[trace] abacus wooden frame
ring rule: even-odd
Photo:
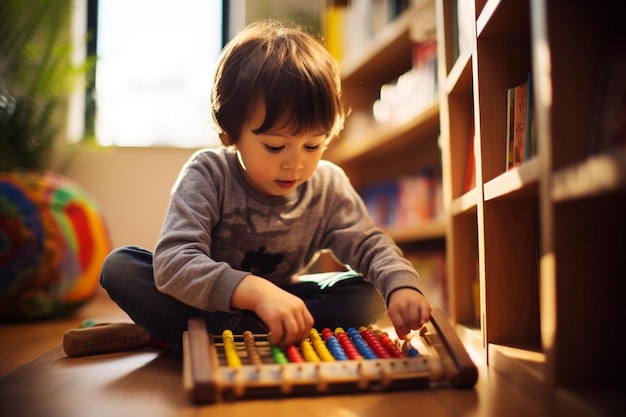
[[[243,397],[269,397],[319,394],[350,393],[406,389],[422,389],[444,384],[459,388],[472,388],[477,381],[478,371],[454,330],[443,313],[438,309],[433,309],[431,321],[419,332],[430,353],[413,358],[370,359],[312,363],[301,363],[244,365],[240,368],[229,368],[220,364],[218,349],[222,345],[221,336],[215,336],[207,332],[205,322],[200,318],[191,318],[188,323],[188,329],[183,336],[183,377],[185,390],[190,401],[197,403],[211,403]],[[257,340],[268,343],[267,335],[254,335]],[[237,340],[241,340],[241,335],[236,335]]]

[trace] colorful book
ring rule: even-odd
[[[526,143],[527,121],[527,113],[528,109],[527,105],[528,97],[528,82],[525,82],[515,87],[515,100],[514,123],[515,130],[514,131],[513,154],[513,168],[524,163],[526,154]]]
[[[471,40],[473,35],[472,30],[472,20],[473,13],[471,9],[474,5],[474,1],[464,0],[456,0],[457,45],[458,55],[460,55],[471,48],[472,42]]]
[[[327,5],[324,11],[324,35],[326,47],[330,54],[338,61],[340,61],[344,58],[345,54],[344,40],[345,36],[344,29],[346,16],[346,5],[339,3],[334,3]]]
[[[509,88],[507,91],[507,113],[506,126],[507,130],[506,135],[506,170],[513,168],[513,145],[515,126],[514,122],[515,104],[515,88]]]
[[[530,160],[536,153],[536,134],[534,134],[535,130],[533,129],[534,121],[533,87],[532,78],[531,74],[529,74],[527,84],[526,116],[526,125],[525,132],[526,136],[525,143],[525,161]]]
[[[322,290],[334,286],[338,282],[355,278],[360,278],[363,276],[347,265],[346,264],[347,271],[339,271],[325,272],[306,274],[298,276],[298,282],[305,282],[316,283]]]

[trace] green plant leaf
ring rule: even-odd
[[[0,170],[10,170],[19,168],[36,169],[46,169],[51,159],[51,153],[61,134],[65,132],[67,103],[76,83],[91,67],[89,62],[73,63],[73,48],[70,30],[73,7],[73,0],[0,0]]]

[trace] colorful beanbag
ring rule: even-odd
[[[51,172],[0,172],[0,321],[43,319],[71,313],[93,297],[98,286],[101,264],[111,248],[110,238],[103,216],[96,203],[85,191],[67,177]]]

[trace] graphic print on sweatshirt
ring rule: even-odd
[[[274,272],[282,260],[284,256],[282,253],[274,254],[266,252],[266,247],[262,246],[256,251],[247,251],[241,265],[243,270],[253,273],[255,275],[262,275]]]
[[[292,276],[298,273],[311,258],[318,248],[318,242],[322,235],[317,233],[320,229],[320,219],[324,214],[324,210],[318,210],[321,201],[317,195],[312,198],[293,199],[282,204],[272,205],[249,198],[227,198],[220,210],[220,217],[212,231],[211,255],[216,261],[228,263],[237,269],[255,274],[280,285],[291,283]],[[303,210],[307,211],[307,216],[302,215]]]

